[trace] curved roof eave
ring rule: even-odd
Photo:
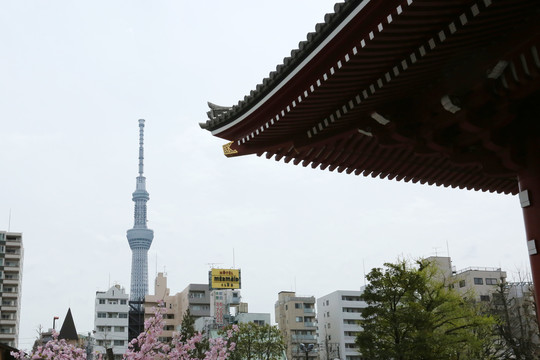
[[[284,59],[283,64],[277,66],[275,71],[271,72],[258,86],[234,106],[213,116],[208,112],[209,120],[200,124],[201,128],[209,130],[214,136],[218,136],[225,131],[238,124],[248,117],[277,92],[288,84],[292,78],[296,75],[326,47],[328,43],[336,37],[347,24],[362,11],[371,0],[346,0],[342,3],[337,3],[334,8],[334,13],[329,13],[324,16],[325,22],[317,24],[314,32],[307,34],[307,40],[299,43],[298,49],[291,51],[291,56]]]

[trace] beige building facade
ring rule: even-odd
[[[442,276],[462,295],[468,294],[478,301],[488,302],[492,299],[492,295],[495,290],[497,285],[501,282],[506,282],[507,273],[500,268],[482,267],[469,267],[458,271],[452,266],[450,257],[428,257],[427,260],[435,264],[441,271]]]
[[[170,290],[167,286],[167,278],[163,273],[159,273],[155,280],[155,288],[154,295],[146,295],[144,307],[145,315],[145,319],[149,318],[153,316],[153,308],[158,306],[161,301],[166,309],[164,316],[165,323],[164,330],[161,336],[162,340],[167,341],[171,340],[174,332],[178,331],[181,324],[184,313],[189,309],[191,315],[195,320],[201,317],[207,317],[210,313],[210,303],[209,288],[208,284],[190,284],[181,292],[174,295],[170,295]]]
[[[286,347],[287,359],[292,360],[303,360],[307,357],[313,360],[317,358],[317,353],[316,349],[317,341],[317,325],[315,309],[315,297],[296,296],[296,292],[283,291],[278,294],[278,299],[275,305],[275,320],[283,336]],[[309,351],[303,349],[310,349],[311,345],[313,350]]]
[[[19,324],[20,320],[22,280],[23,256],[23,245],[22,234],[13,232],[0,231],[0,294],[1,298],[0,309],[0,343],[16,348],[18,347]]]

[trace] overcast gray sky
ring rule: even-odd
[[[179,292],[190,283],[206,283],[210,262],[226,267],[234,265],[242,269],[243,298],[252,312],[271,312],[280,290],[296,290],[299,294],[321,296],[338,289],[357,289],[364,284],[363,272],[403,256],[413,258],[450,253],[458,269],[470,266],[502,267],[511,277],[529,270],[523,222],[517,197],[419,185],[320,171],[252,156],[230,159],[224,158],[221,147],[226,142],[199,128],[198,123],[206,120],[207,100],[222,105],[233,105],[266,77],[333,8],[334,0],[206,1],[45,1],[7,0],[0,2],[0,121],[3,135],[0,144],[0,229],[23,232],[25,249],[20,348],[31,348],[38,325],[51,328],[54,315],[62,321],[70,306],[79,332],[93,330],[95,292],[118,283],[129,289],[131,256],[125,233],[133,224],[133,203],[138,151],[138,118],[146,118],[145,171],[150,199],[148,206],[149,227],[156,232],[149,254],[150,291],[157,270],[167,272],[171,293]]]

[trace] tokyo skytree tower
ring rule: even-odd
[[[146,190],[146,179],[143,175],[143,170],[144,150],[143,146],[144,138],[144,127],[145,120],[139,119],[139,175],[136,179],[136,189],[133,193],[132,199],[135,203],[134,218],[134,225],[132,229],[127,230],[127,237],[132,253],[131,278],[130,301],[144,301],[144,297],[148,294],[148,261],[147,254],[153,239],[153,230],[147,228],[147,206],[146,204],[149,199],[149,194]]]

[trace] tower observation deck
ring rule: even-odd
[[[144,297],[148,294],[148,263],[147,254],[153,239],[153,230],[147,228],[147,206],[146,204],[149,199],[149,194],[146,190],[146,179],[143,175],[144,146],[144,127],[145,120],[139,119],[139,175],[136,179],[136,189],[133,193],[132,198],[135,204],[134,217],[134,225],[132,229],[127,230],[127,237],[132,253],[131,278],[130,301],[144,301]]]

